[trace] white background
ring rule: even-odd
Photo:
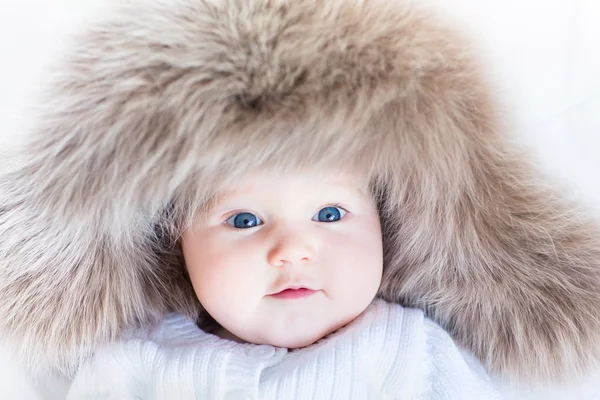
[[[507,121],[512,125],[514,138],[530,149],[544,171],[570,195],[595,212],[600,210],[600,3],[596,0],[430,0],[453,15],[477,39],[496,82],[498,96],[504,100]],[[31,94],[37,87],[42,71],[61,47],[63,34],[74,31],[99,4],[109,0],[0,0],[0,149],[4,148],[22,132],[27,123],[24,111]],[[27,389],[8,358],[0,356],[0,398],[28,399]],[[574,388],[562,388],[563,396],[553,387],[528,398],[600,399],[600,379],[596,379],[595,389],[592,381]]]

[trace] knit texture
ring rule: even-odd
[[[491,399],[501,398],[479,363],[461,351],[441,327],[425,317],[421,310],[405,308],[376,299],[365,312],[349,325],[308,347],[292,351],[267,345],[240,344],[203,332],[192,321],[178,314],[168,315],[152,332],[142,332],[100,350],[77,372],[67,399],[225,399],[229,400],[254,399],[276,400],[289,399]]]

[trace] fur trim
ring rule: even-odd
[[[381,205],[385,253],[384,281],[379,295],[387,300],[422,308],[480,358],[490,371],[515,379],[561,379],[583,371],[598,359],[600,332],[600,232],[535,178],[535,174],[504,138],[490,91],[464,41],[456,33],[406,1],[293,0],[128,1],[103,22],[89,27],[73,46],[49,88],[44,112],[21,152],[14,155],[20,167],[0,174],[0,332],[18,345],[21,355],[33,368],[61,370],[69,375],[94,348],[137,327],[153,323],[171,309],[195,316],[202,311],[183,272],[176,241],[179,233],[224,182],[254,168],[321,168],[342,164],[369,170]]]

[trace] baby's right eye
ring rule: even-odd
[[[227,224],[238,229],[246,229],[255,227],[263,224],[263,222],[260,218],[253,214],[248,212],[241,212],[243,213],[236,214],[227,219],[225,222]]]

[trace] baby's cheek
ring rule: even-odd
[[[371,296],[375,296],[380,284],[382,276],[382,271],[383,257],[381,245],[376,239],[367,237],[362,240],[354,240],[353,236],[353,240],[345,242],[345,245],[340,245],[339,249],[336,253],[335,259],[329,259],[327,263],[331,269],[330,278],[330,283],[336,286],[335,290],[343,297],[359,300],[363,297],[367,298]]]
[[[202,275],[202,286],[206,292],[218,297],[221,303],[227,303],[230,309],[243,306],[244,302],[248,302],[252,301],[252,296],[256,297],[259,284],[256,279],[262,275],[255,267],[256,261],[249,253],[242,251],[245,249],[241,248],[233,251],[222,253],[217,257],[213,257],[214,264],[208,266]]]

